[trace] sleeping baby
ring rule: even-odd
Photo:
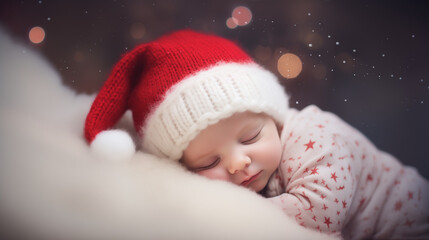
[[[118,62],[94,101],[85,123],[85,137],[96,152],[108,148],[105,142],[116,141],[115,147],[122,149],[124,158],[133,154],[132,139],[118,136],[117,130],[110,130],[127,110],[131,110],[142,151],[179,162],[191,171],[211,179],[222,180],[247,188],[264,196],[286,214],[305,227],[347,239],[380,238],[429,238],[429,183],[413,168],[404,166],[392,156],[377,149],[366,137],[332,113],[325,112],[314,106],[309,106],[300,111],[289,108],[287,95],[275,76],[257,64],[236,44],[226,39],[189,30],[182,30],[164,36],[152,42],[140,45],[126,55]]]

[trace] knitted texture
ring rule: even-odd
[[[149,117],[147,122],[143,129],[143,149],[159,156],[175,159],[180,159],[182,152],[188,144],[200,131],[224,118],[228,117],[237,112],[250,111],[258,113],[263,112],[272,117],[277,123],[282,124],[285,116],[285,112],[288,107],[288,101],[282,87],[272,73],[263,69],[254,63],[245,64],[235,63],[221,63],[209,69],[201,71],[177,84],[168,94],[164,100]]]
[[[198,33],[190,30],[182,30],[162,37],[152,42],[140,45],[125,55],[115,66],[111,74],[95,99],[86,120],[85,127],[85,137],[90,143],[99,132],[113,128],[128,108],[132,111],[134,125],[142,141],[143,150],[161,157],[176,159],[181,158],[181,153],[192,139],[204,128],[238,111],[246,111],[265,112],[280,122],[287,108],[287,97],[275,76],[258,65],[241,49],[231,41],[220,37]]]

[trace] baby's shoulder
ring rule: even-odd
[[[361,134],[358,131],[335,114],[328,111],[324,111],[314,105],[310,105],[301,110],[292,109],[288,110],[287,116],[285,120],[282,135],[283,139],[285,139],[289,136],[296,135],[312,137],[334,137],[338,139],[341,137],[347,138]]]

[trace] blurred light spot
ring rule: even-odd
[[[145,26],[141,23],[135,23],[131,26],[130,30],[130,34],[132,38],[137,39],[142,39],[144,36],[146,32]]]
[[[42,43],[45,37],[45,32],[43,28],[36,26],[37,27],[33,27],[29,32],[29,40],[33,43],[37,44]]]
[[[319,65],[315,65],[313,69],[313,73],[312,73],[315,79],[321,80],[325,78],[327,73],[326,67],[324,65],[318,64]]]
[[[85,60],[85,56],[82,51],[77,51],[74,53],[74,57],[73,57],[76,63],[77,62],[79,63],[84,61]]]
[[[266,47],[259,45],[255,48],[254,53],[256,58],[262,61],[266,61],[270,60],[272,56],[272,52],[270,47]]]
[[[312,33],[308,33],[304,38],[305,43],[309,46],[308,47],[315,49],[320,49],[318,48],[322,47],[323,41],[322,37],[319,34],[311,32]]]
[[[234,9],[232,13],[232,18],[235,23],[239,26],[244,26],[249,24],[252,19],[252,13],[249,8],[243,6],[239,6]]]
[[[352,58],[348,53],[342,52],[335,56],[335,63],[338,68],[345,72],[352,72],[352,71],[354,67],[353,59]]]
[[[294,78],[298,76],[302,70],[302,63],[299,57],[295,55],[290,53],[285,53],[287,54],[284,54],[278,59],[277,66],[279,73],[284,77],[288,79]]]
[[[228,28],[233,29],[237,27],[238,26],[235,22],[232,17],[231,17],[227,19],[226,24]]]

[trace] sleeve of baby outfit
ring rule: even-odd
[[[303,226],[315,229],[325,233],[339,234],[349,214],[350,207],[356,187],[355,170],[358,166],[353,165],[353,143],[349,139],[348,133],[351,129],[343,129],[342,121],[334,115],[322,111],[314,106],[310,106],[288,118],[285,122],[282,138],[284,145],[283,154],[279,169],[277,178],[283,178],[283,193],[277,196],[268,199],[280,207],[284,212]]]

